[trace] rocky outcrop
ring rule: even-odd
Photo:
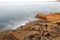
[[[27,25],[23,25],[18,28],[14,30],[10,30],[4,31],[0,33],[0,40],[60,40],[60,21],[55,21],[54,23],[49,21],[38,20],[34,20],[36,21],[32,21],[25,24]],[[46,16],[42,14],[41,17],[41,18],[46,19],[44,18]],[[39,14],[40,15],[39,13],[38,18],[40,18]],[[55,15],[59,15],[57,14],[52,14]],[[52,15],[51,13],[50,16]],[[44,16],[44,17],[43,17],[43,16]]]
[[[36,15],[35,17],[37,18],[46,20],[52,22],[50,21],[55,21],[53,22],[60,20],[60,13],[56,12],[54,13],[45,14],[41,14],[41,13]]]

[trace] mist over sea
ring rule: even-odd
[[[30,21],[35,20],[34,16],[38,13],[42,13],[40,12],[44,13],[53,12],[60,12],[60,3],[58,4],[27,4],[13,3],[0,3],[0,30],[13,29],[17,28],[18,26],[24,24],[28,21]]]

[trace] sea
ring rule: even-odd
[[[24,4],[26,3],[6,3],[2,2],[4,3],[0,3],[0,31],[4,30],[15,29],[21,26],[21,25],[25,25],[27,22],[32,21],[37,19],[33,17],[35,16],[35,15],[39,13],[49,14],[47,13],[52,12],[60,12],[60,3],[40,3],[42,4],[38,3],[35,4],[31,3],[33,4],[28,3]]]

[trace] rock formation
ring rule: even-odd
[[[60,20],[60,13],[56,12],[57,13],[53,13],[45,14],[41,14],[41,13],[36,15],[35,17],[37,18],[46,20],[52,22],[50,21],[55,21],[53,22]]]
[[[35,21],[31,21],[31,22],[26,23],[26,25],[23,25],[18,28],[14,30],[7,30],[7,31],[0,32],[0,40],[60,40],[60,21],[57,20],[60,20],[59,16],[60,17],[60,14],[59,13],[54,13],[55,14],[51,13],[51,14],[47,14],[47,15],[45,14],[45,15],[44,14],[38,14],[35,16],[37,18],[43,19],[47,21],[43,21],[43,20],[35,20]],[[57,17],[57,19],[55,19]],[[55,17],[55,16],[57,16]],[[54,22],[53,22],[54,21]]]

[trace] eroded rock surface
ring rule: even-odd
[[[48,15],[47,16],[42,14],[41,15],[40,14],[37,16],[39,19],[40,17],[46,20],[47,19],[48,21],[43,21],[43,20],[35,20],[35,21],[31,21],[31,22],[26,23],[26,25],[22,25],[22,26],[20,26],[20,27],[14,30],[3,31],[3,32],[0,32],[0,40],[60,40],[60,20],[59,21],[55,21],[55,19],[54,18],[56,15],[57,19],[56,20],[58,20],[60,18],[60,14],[49,14],[49,17],[48,17]],[[59,15],[59,17],[57,17],[57,15]],[[52,19],[54,22],[52,22]],[[53,16],[52,15],[53,15]],[[47,17],[48,17],[48,18]],[[53,17],[53,18],[52,17]],[[50,19],[49,18],[50,18]],[[54,20],[53,19],[54,19]]]
[[[20,28],[15,29],[17,30],[13,30],[5,31],[0,33],[0,40],[57,40],[59,38],[60,40],[59,36],[60,38],[60,26],[55,23],[47,22],[39,20],[35,20],[37,21],[33,21],[26,24],[27,25],[20,26]]]
[[[40,13],[35,16],[35,17],[40,19],[44,19],[44,20],[52,22],[50,21],[55,21],[53,22],[60,20],[60,13],[59,12],[55,12],[53,13],[46,14]]]

